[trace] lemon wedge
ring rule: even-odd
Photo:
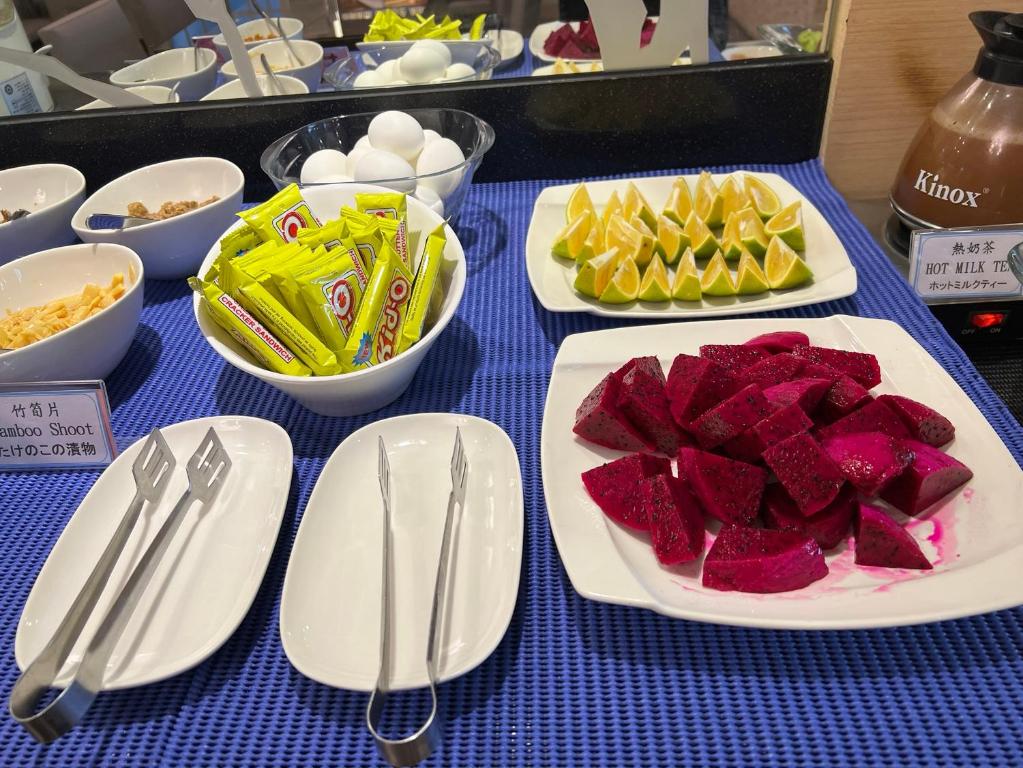
[[[623,210],[621,199],[615,189],[611,195],[601,214],[601,222],[606,231],[610,218],[615,214],[621,214]]]
[[[629,182],[626,188],[623,200],[623,212],[626,219],[631,219],[636,213],[652,231],[656,226],[656,217],[652,209],[649,204],[633,182]]]
[[[619,265],[605,289],[600,293],[599,300],[604,303],[617,304],[629,303],[637,298],[640,285],[640,275],[638,267],[635,261],[631,259],[624,259]]]
[[[566,224],[573,221],[584,212],[589,212],[596,215],[596,211],[585,184],[580,182],[572,192],[568,200],[566,207]]]
[[[672,289],[672,298],[687,301],[699,301],[702,296],[702,290],[700,284],[700,277],[697,269],[693,252],[691,248],[687,248],[679,260]]]
[[[771,289],[784,289],[798,286],[812,279],[813,275],[812,270],[808,267],[803,259],[778,236],[771,238],[765,257],[765,271],[768,283]]]
[[[610,218],[605,233],[605,247],[609,249],[613,247],[618,248],[618,262],[620,263],[626,259],[636,260],[639,253],[641,241],[641,234],[631,227],[620,214],[613,214]]]
[[[575,254],[574,258],[577,264],[581,264],[606,250],[603,230],[599,222],[591,215],[592,227],[584,242],[583,247]]]
[[[627,223],[638,236],[639,247],[636,253],[635,260],[638,266],[644,266],[649,262],[654,253],[654,249],[656,244],[656,237],[654,233],[645,223],[638,213],[633,213],[630,219]]]
[[[720,245],[713,233],[707,225],[698,215],[694,208],[686,220],[684,231],[689,238],[696,258],[707,258],[711,256],[719,249]]]
[[[552,250],[554,256],[567,259],[575,259],[577,254],[581,252],[592,227],[593,214],[587,211],[582,213],[567,225],[556,237]]]
[[[766,222],[765,231],[767,236],[778,236],[789,246],[798,251],[805,250],[805,243],[801,211],[801,201],[797,200],[784,208]]]
[[[671,289],[668,272],[661,258],[655,254],[644,272],[640,286],[638,298],[645,301],[662,302],[670,300],[671,296]]]
[[[664,260],[669,265],[674,264],[690,244],[690,240],[680,225],[665,215],[658,216],[655,250]]]
[[[746,249],[755,256],[763,256],[766,252],[769,241],[762,221],[753,208],[745,208],[735,213],[738,238]]]
[[[730,272],[722,254],[719,250],[713,256],[705,269],[701,278],[701,289],[704,294],[712,296],[731,296],[736,294],[737,290]]]
[[[775,192],[763,181],[758,177],[747,174],[744,177],[744,188],[751,201],[753,208],[762,220],[766,220],[777,214],[781,209],[780,201]]]
[[[736,284],[737,294],[742,295],[758,294],[768,291],[770,287],[766,276],[753,255],[749,251],[744,251],[739,261]]]
[[[662,215],[668,218],[682,228],[693,206],[691,194],[684,177],[678,177],[673,184],[663,211]]]
[[[617,267],[618,255],[617,249],[613,248],[583,263],[574,281],[574,288],[579,292],[589,297],[596,298],[604,291]]]
[[[725,180],[720,187],[719,191],[722,201],[722,216],[726,221],[730,214],[751,206],[751,200],[749,196],[734,176],[729,175]]]
[[[724,222],[723,209],[723,199],[718,188],[709,172],[703,171],[699,176],[696,187],[693,209],[698,216],[705,222],[707,226],[712,228],[720,226]]]

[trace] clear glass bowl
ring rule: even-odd
[[[474,173],[493,144],[495,136],[493,129],[488,123],[463,110],[430,108],[405,110],[426,129],[431,129],[458,145],[466,159],[463,163],[433,174],[397,179],[364,179],[361,183],[379,184],[404,191],[417,187],[423,181],[437,192],[443,203],[443,216],[453,219],[458,215],[469,189]],[[314,152],[324,149],[335,149],[347,154],[359,139],[367,134],[369,123],[378,113],[360,113],[330,118],[311,123],[276,140],[262,153],[260,166],[279,190],[294,182],[301,187],[324,185],[300,183],[300,173],[303,163]]]
[[[377,48],[356,51],[349,57],[338,61],[325,69],[324,80],[337,90],[351,90],[356,88],[355,79],[361,72],[374,70],[385,63],[398,58],[409,48],[408,41],[399,41],[389,44],[381,43]],[[430,85],[437,86],[447,84],[491,79],[494,70],[502,60],[500,54],[491,46],[472,41],[473,44],[460,47],[449,46],[453,53],[453,61],[467,64],[473,68],[474,73],[461,78],[447,79]],[[409,87],[409,83],[401,83],[402,87]],[[371,87],[395,87],[388,85]]]

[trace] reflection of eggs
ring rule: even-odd
[[[424,145],[424,132],[417,120],[406,113],[392,110],[380,113],[369,122],[368,139],[373,148],[390,152],[409,162],[415,162]]]
[[[324,149],[312,153],[303,163],[300,174],[300,182],[304,184],[320,182],[327,176],[342,174],[347,176],[348,160],[345,154],[337,150],[331,149]]]
[[[416,173],[421,176],[440,172],[461,164],[465,161],[464,155],[456,143],[447,138],[441,138],[431,142],[424,147],[417,161]],[[462,168],[451,172],[434,177],[420,179],[420,186],[427,186],[431,188],[442,198],[447,197],[460,183],[463,173]]]
[[[356,165],[354,177],[356,181],[380,183],[397,191],[409,193],[415,189],[416,184],[415,180],[409,178],[415,175],[414,169],[402,158],[392,153],[378,149],[371,149],[361,156]],[[383,180],[405,179],[402,181],[383,181]]]
[[[425,39],[417,41],[410,47],[410,50],[422,49],[431,51],[440,56],[443,61],[444,69],[452,64],[452,57],[450,48],[440,41],[436,40]]]
[[[357,88],[363,88],[378,87],[387,83],[380,77],[376,71],[372,70],[367,70],[358,75],[353,82],[353,86]]]
[[[413,46],[399,58],[399,69],[401,76],[411,84],[426,83],[444,74],[446,68],[444,58],[435,51],[429,48],[419,48]]]
[[[444,79],[449,80],[461,79],[471,77],[476,74],[474,69],[470,65],[459,62],[450,65],[443,74]]]
[[[397,58],[392,60],[386,61],[379,65],[376,70],[377,77],[383,82],[390,82],[400,77]]]
[[[435,190],[428,186],[421,184],[417,186],[414,196],[440,216],[444,216],[444,204],[442,200]]]

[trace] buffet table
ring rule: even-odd
[[[108,381],[116,439],[123,448],[156,426],[213,414],[246,414],[276,421],[295,443],[295,474],[284,523],[258,597],[241,626],[221,650],[190,672],[149,687],[102,694],[81,726],[48,748],[38,745],[8,716],[0,724],[0,750],[7,766],[321,766],[381,764],[364,724],[367,695],[331,689],[303,677],[284,657],[278,626],[282,580],[302,511],[324,462],[348,433],[375,420],[408,412],[455,411],[491,419],[510,435],[520,455],[526,504],[526,545],[517,607],[507,634],[492,656],[474,671],[439,688],[446,724],[443,744],[431,765],[1003,765],[1016,761],[1023,725],[1023,609],[920,627],[856,632],[763,631],[711,626],[584,600],[572,590],[550,535],[540,480],[540,422],[554,353],[566,335],[620,324],[588,315],[551,315],[533,299],[526,277],[522,250],[534,200],[547,181],[475,185],[457,227],[469,264],[465,300],[403,397],[378,413],[333,420],[312,414],[282,394],[224,364],[203,340],[192,317],[191,294],[184,282],[148,282],[141,325],[129,354]],[[848,299],[780,313],[789,317],[825,317],[836,313],[893,319],[914,336],[968,393],[1018,460],[1023,462],[1023,431],[922,303],[915,297],[827,181],[818,162],[753,168],[784,175],[817,206],[838,232],[859,273],[859,291]],[[38,571],[65,524],[99,473],[5,474],[0,507],[4,660],[0,676],[7,692],[18,674],[12,651],[18,618]]]

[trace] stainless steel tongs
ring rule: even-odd
[[[192,502],[210,503],[218,493],[231,466],[231,461],[212,427],[186,465],[189,486],[152,540],[109,609],[88,645],[72,681],[51,703],[36,711],[40,701],[53,684],[79,637],[125,545],[145,501],[157,506],[175,467],[175,460],[160,431],[154,429],[131,469],[137,485],[136,495],[114,535],[50,641],[36,659],[31,662],[15,683],[9,699],[9,712],[39,742],[48,743],[67,733],[80,721],[101,689],[108,661],[126,625]]]
[[[464,510],[468,473],[468,466],[459,430],[456,429],[456,438],[451,463],[452,488],[449,497],[435,583],[428,637],[426,660],[432,706],[428,717],[421,727],[409,736],[398,739],[386,739],[378,731],[388,693],[388,678],[390,670],[390,603],[391,597],[390,506],[390,475],[388,458],[383,439],[379,437],[379,480],[383,503],[383,559],[380,649],[380,664],[377,682],[368,704],[366,714],[367,726],[374,738],[381,756],[395,768],[415,765],[429,756],[439,743],[442,729],[438,715],[436,687],[438,674],[437,663],[440,630],[439,607],[444,603],[453,515],[456,504]]]

